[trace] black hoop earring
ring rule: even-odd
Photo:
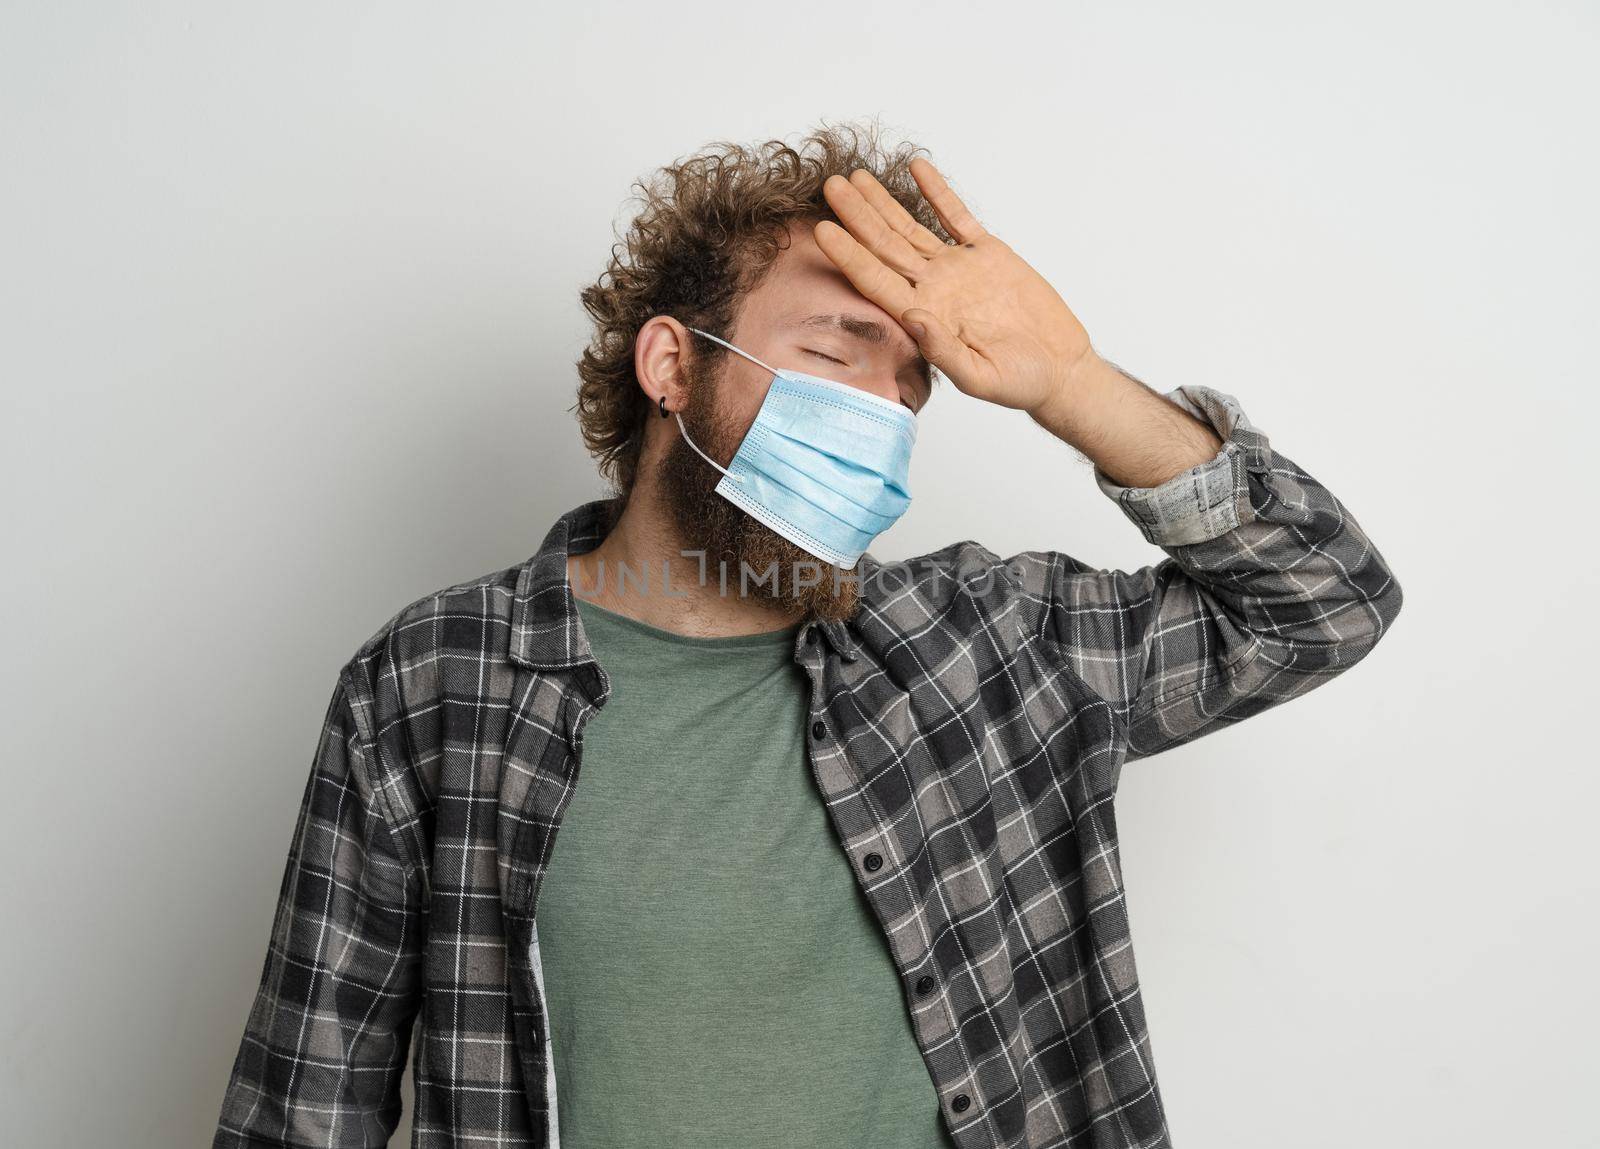
[[[658,405],[661,416],[664,419],[668,417],[668,412],[665,406],[665,397],[663,393],[662,395],[658,397]]]

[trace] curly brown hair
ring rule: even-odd
[[[576,406],[584,442],[613,487],[613,512],[619,509],[634,485],[650,406],[634,375],[634,339],[645,322],[660,314],[728,338],[743,296],[763,282],[794,223],[836,219],[821,190],[829,176],[867,169],[916,220],[946,242],[950,240],[910,173],[910,160],[928,149],[907,143],[885,146],[878,121],[833,126],[824,121],[795,147],[775,139],[751,146],[719,140],[633,184],[642,207],[613,249],[606,271],[580,297],[596,328],[577,364],[580,381]],[[702,362],[711,370],[727,351],[708,340]]]

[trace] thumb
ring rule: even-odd
[[[913,307],[902,314],[901,324],[915,338],[924,357],[932,365],[954,381],[971,377],[973,352],[930,311]]]

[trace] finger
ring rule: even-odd
[[[820,249],[841,271],[861,294],[891,314],[899,314],[911,304],[914,294],[912,287],[904,277],[887,267],[871,252],[842,227],[830,220],[819,221],[813,230],[814,237]]]
[[[950,246],[916,220],[904,206],[890,194],[872,174],[865,169],[856,169],[848,178],[869,204],[875,208],[888,226],[903,238],[912,248],[925,257],[930,257]]]
[[[886,265],[913,281],[919,276],[925,259],[900,235],[891,229],[877,210],[862,194],[858,187],[848,179],[834,174],[823,185],[824,196],[852,237]]]
[[[900,323],[916,340],[924,358],[954,382],[964,392],[979,398],[994,370],[987,362],[958,337],[932,312],[921,308],[912,308],[901,314]]]
[[[911,161],[910,171],[945,228],[959,243],[971,242],[988,233],[931,163],[919,156]]]

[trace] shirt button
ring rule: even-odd
[[[811,733],[814,739],[819,740],[826,738],[827,734],[827,727],[823,721],[817,720],[811,725]]]
[[[920,995],[926,995],[932,992],[936,984],[935,979],[931,976],[925,975],[920,977],[916,984],[916,992]]]
[[[959,1094],[952,1100],[952,1108],[955,1112],[960,1113],[965,1111],[970,1107],[971,1101],[967,1094]]]
[[[875,852],[867,854],[864,858],[864,865],[867,870],[875,872],[882,867],[883,860],[880,854]]]

